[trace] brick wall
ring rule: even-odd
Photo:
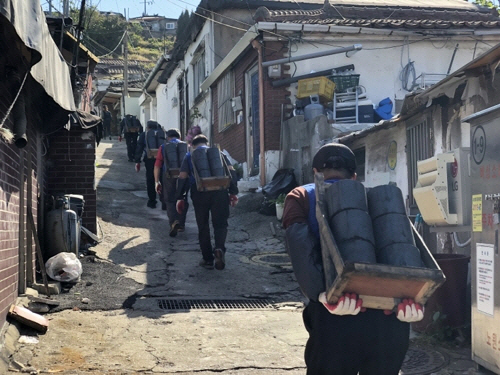
[[[35,277],[35,264],[36,250],[31,231],[27,224],[27,207],[30,206],[36,226],[38,209],[39,181],[43,180],[43,176],[38,176],[37,170],[39,161],[37,157],[39,141],[37,142],[38,133],[33,127],[34,119],[28,117],[28,126],[27,130],[28,144],[24,149],[18,149],[15,145],[7,144],[0,139],[0,327],[5,323],[8,309],[15,301],[19,291],[30,285]],[[0,118],[5,117],[5,108],[0,104]],[[5,98],[0,95],[0,103],[10,103]],[[5,127],[12,129],[12,123],[8,120]],[[21,265],[19,259],[24,259]],[[31,166],[27,165],[31,159]],[[4,91],[0,87],[0,93]],[[26,113],[30,113],[28,108]]]
[[[97,234],[96,215],[96,190],[94,187],[95,175],[96,145],[95,136],[92,131],[83,129],[77,126],[72,126],[70,130],[62,129],[51,135],[49,140],[50,144],[47,163],[48,171],[47,184],[48,182],[48,194],[52,195],[65,194],[74,194],[83,195],[85,201],[82,222],[83,226],[92,232]]]
[[[40,143],[38,127],[41,123],[39,113],[31,99],[34,91],[32,78],[28,75],[22,90],[25,97],[25,108],[23,112],[26,116],[27,124],[26,132],[28,143],[26,147],[22,149],[17,148],[14,144],[7,144],[5,140],[0,137],[0,330],[5,323],[9,307],[14,304],[18,295],[34,278],[35,248],[30,229],[26,225],[26,208],[31,206],[36,226],[37,220],[39,185],[39,179],[43,181],[43,176],[38,176],[39,163],[44,163],[38,159]],[[28,68],[24,53],[14,47],[20,45],[15,37],[15,32],[11,25],[6,23],[4,19],[0,17],[0,69],[0,121],[6,120],[3,124],[4,128],[14,132],[14,126],[12,116],[8,116],[8,110],[21,87],[21,83]],[[35,100],[40,101],[38,96]]]
[[[246,161],[246,137],[245,120],[248,116],[245,106],[246,99],[245,74],[250,68],[256,64],[258,58],[257,53],[253,48],[243,56],[233,68],[235,79],[235,96],[241,95],[243,106],[243,122],[239,124],[234,124],[220,133],[218,129],[218,120],[217,81],[212,87],[212,103],[213,109],[212,138],[212,142],[220,144],[221,148],[226,149],[234,159],[240,162]],[[281,105],[290,103],[290,93],[285,87],[273,88],[270,80],[267,76],[267,70],[264,73],[264,107],[265,135],[265,150],[278,150],[280,146]],[[286,56],[288,50],[285,43],[277,42],[266,42],[264,50],[264,61],[277,59]],[[281,78],[286,78],[290,75],[283,74]],[[282,66],[284,71],[287,66]]]

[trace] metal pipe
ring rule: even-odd
[[[24,92],[21,92],[13,108],[12,115],[13,113],[14,131],[14,141],[15,145],[19,148],[24,148],[27,144],[27,137],[26,133],[27,129],[27,123]]]
[[[262,63],[262,67],[266,67],[279,64],[308,59],[325,56],[336,54],[353,51],[357,51],[362,49],[362,44],[355,44],[348,47],[344,47],[332,50],[322,51],[308,54],[299,56],[285,58],[276,60],[268,61]]]
[[[259,41],[253,39],[252,43],[252,47],[257,50],[258,56],[259,94],[259,128],[260,150],[260,166],[259,170],[260,178],[260,183],[262,187],[266,184],[265,171],[265,162],[264,131],[264,84],[262,47]]]
[[[354,66],[352,63],[351,65],[341,66],[341,67],[329,69],[303,75],[293,77],[279,80],[272,81],[271,83],[273,87],[278,87],[285,86],[289,84],[294,83],[302,79],[312,78],[317,77],[324,76],[333,75],[333,71],[339,72],[347,70],[354,70]]]
[[[452,65],[454,61],[455,56],[459,46],[459,44],[457,43],[453,52],[452,56],[447,73],[447,75],[449,75],[452,67]]]

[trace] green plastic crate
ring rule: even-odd
[[[355,87],[359,85],[360,74],[351,74],[349,75],[334,75],[328,76],[329,79],[335,83],[335,92],[337,93],[341,93],[346,92],[348,88]]]

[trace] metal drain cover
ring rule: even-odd
[[[438,351],[426,348],[414,348],[410,347],[407,352],[406,356],[401,369],[401,375],[423,375],[430,374],[445,367],[449,361],[447,355]]]
[[[206,299],[158,299],[158,308],[165,310],[185,311],[194,310],[210,310],[214,311],[227,310],[251,310],[274,309],[274,301],[269,299],[255,300],[238,300],[224,299],[220,300]]]

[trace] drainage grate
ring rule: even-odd
[[[228,300],[196,299],[158,299],[158,308],[165,310],[239,310],[274,309],[274,301],[266,299],[258,300],[234,300],[226,299]]]
[[[401,375],[424,375],[433,373],[445,367],[449,362],[447,355],[434,349],[426,348],[410,347],[407,352],[404,362],[401,369]]]

